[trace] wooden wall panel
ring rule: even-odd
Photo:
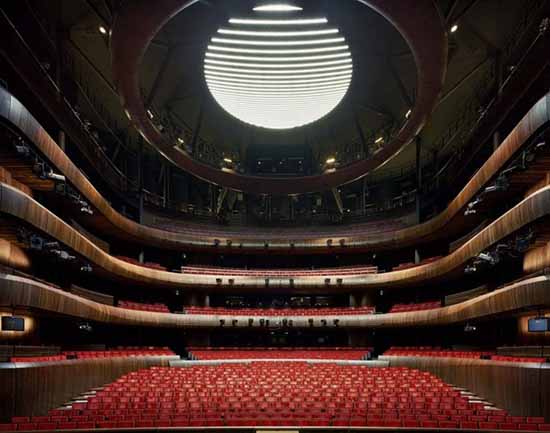
[[[238,320],[237,328],[248,327],[248,316],[191,315],[145,312],[119,308],[95,302],[30,279],[12,275],[0,274],[0,306],[13,305],[28,308],[115,325],[124,325],[169,328],[217,328],[222,318],[228,324],[234,319]],[[339,319],[339,328],[389,328],[443,326],[478,319],[485,319],[503,313],[514,313],[527,308],[543,306],[550,306],[550,278],[546,276],[538,276],[514,284],[456,305],[432,310],[387,314],[347,316],[285,316],[284,318],[293,320],[293,328],[309,328],[309,318],[314,319],[314,327],[323,327],[321,320],[326,319],[332,324],[332,319]],[[277,322],[284,317],[269,317],[272,326],[278,327]],[[258,327],[260,317],[254,317],[254,327]]]
[[[50,363],[23,364],[17,367],[11,363],[0,364],[0,420],[8,421],[13,416],[31,416],[46,415],[47,411],[58,407],[67,401],[92,388],[102,386],[115,380],[126,373],[153,366],[168,365],[169,357],[135,357],[133,358],[121,358],[86,360],[78,360]]]
[[[536,221],[550,213],[550,186],[542,189],[526,198],[485,228],[463,245],[448,255],[433,262],[413,268],[385,273],[353,276],[345,275],[323,275],[294,277],[292,285],[289,278],[270,278],[268,287],[264,277],[252,276],[222,276],[215,273],[206,273],[199,275],[182,274],[151,269],[128,263],[108,254],[33,199],[20,191],[8,185],[0,183],[0,212],[24,221],[38,230],[59,241],[90,262],[105,275],[113,279],[122,279],[129,283],[145,285],[152,287],[167,287],[181,289],[205,289],[224,291],[269,290],[273,292],[280,291],[301,293],[324,292],[339,292],[346,290],[396,288],[440,281],[462,272],[466,263],[483,251],[497,242],[509,236],[525,226]]]
[[[550,417],[550,364],[520,363],[514,363],[480,360],[476,360],[445,358],[431,358],[383,356],[379,359],[390,361],[390,366],[405,366],[431,372],[449,383],[466,388],[517,416],[543,416]]]
[[[537,248],[530,250],[525,254],[523,264],[523,269],[525,274],[536,272],[548,267],[550,267],[550,243]]]
[[[125,217],[113,209],[34,118],[17,99],[4,89],[0,88],[0,116],[18,128],[45,156],[83,195],[97,211],[97,216],[87,220],[100,231],[115,237],[167,249],[208,249],[216,251],[232,250],[227,245],[228,240],[235,246],[243,245],[238,249],[240,254],[248,249],[265,251],[263,243],[268,242],[270,251],[303,251],[321,253],[332,253],[338,250],[348,251],[355,249],[367,248],[371,251],[379,249],[400,248],[447,236],[450,229],[449,224],[456,218],[461,218],[461,211],[475,196],[511,159],[523,145],[550,122],[550,97],[546,96],[537,102],[475,175],[441,214],[421,224],[401,230],[379,233],[349,234],[333,231],[303,239],[291,240],[287,234],[281,237],[261,230],[245,231],[242,237],[237,233],[231,235],[218,228],[212,227],[212,236],[197,235],[192,233],[178,233],[161,230],[141,225]],[[333,241],[334,246],[328,249],[327,245],[328,240]],[[344,242],[346,247],[339,248],[341,238]],[[220,241],[219,247],[215,248],[214,244],[216,240]]]
[[[27,253],[23,249],[12,243],[4,239],[0,239],[0,264],[6,266],[19,270],[26,271],[31,268],[31,260]]]

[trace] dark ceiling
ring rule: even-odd
[[[250,143],[266,143],[276,148],[280,144],[307,146],[320,158],[343,153],[347,143],[359,141],[358,125],[366,133],[393,121],[401,121],[408,108],[407,99],[414,100],[416,73],[413,59],[403,39],[386,20],[355,0],[305,0],[300,3],[311,10],[318,9],[342,30],[349,42],[354,57],[355,73],[351,91],[336,111],[315,124],[287,133],[274,133],[246,126],[223,112],[209,95],[205,87],[202,72],[202,62],[207,41],[230,15],[245,13],[257,2],[250,0],[201,0],[177,16],[163,29],[145,56],[141,76],[144,99],[161,111],[169,110],[181,122],[187,124],[191,131],[195,130],[201,107],[205,110],[199,138],[215,145],[222,152],[238,157]],[[496,53],[505,48],[510,40],[510,29],[515,29],[525,13],[525,2],[511,0],[438,0],[437,5],[443,17],[453,14],[447,23],[449,29],[455,22],[459,24],[458,31],[450,35],[448,72],[442,100],[422,133],[423,157],[426,161],[441,144],[439,140],[470,98],[477,98],[485,75],[494,65]],[[112,84],[108,38],[97,31],[100,25],[109,26],[117,2],[101,0],[61,0],[63,24],[69,32],[72,50],[79,66],[98,98],[117,122],[133,134]],[[368,176],[373,179],[380,179],[413,167],[415,160],[414,146],[410,146],[389,163]],[[52,13],[49,0],[32,0],[31,6],[47,15]],[[457,142],[442,151],[451,152],[461,144]]]

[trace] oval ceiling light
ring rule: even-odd
[[[333,111],[341,102],[349,90],[353,74],[353,61],[349,47],[338,29],[330,26],[326,17],[312,18],[301,16],[302,7],[275,3],[254,7],[256,14],[253,18],[231,18],[226,26],[218,30],[217,35],[212,38],[204,59],[204,77],[210,92],[219,105],[232,116],[248,124],[259,127],[279,130],[295,128],[315,122]]]

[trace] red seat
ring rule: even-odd
[[[534,431],[538,430],[538,426],[537,424],[527,423],[521,423],[519,424],[518,425],[518,429],[521,430]]]
[[[0,424],[0,431],[15,431],[17,427],[17,424],[13,424],[9,423],[11,424]]]
[[[487,429],[489,430],[498,428],[498,424],[495,422],[479,422],[479,428],[482,429]]]
[[[77,428],[77,423],[75,422],[61,422],[63,423],[58,423],[58,427],[56,428],[63,430],[73,430]]]
[[[541,431],[550,431],[550,423],[543,423],[538,425],[538,430]]]
[[[518,425],[514,423],[500,423],[499,425],[499,429],[508,430],[518,430]]]

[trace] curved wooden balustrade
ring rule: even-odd
[[[24,221],[38,230],[59,241],[94,265],[96,269],[111,278],[124,280],[129,283],[149,286],[196,289],[201,288],[217,289],[225,291],[240,290],[259,290],[268,288],[272,291],[282,290],[288,292],[334,291],[351,289],[358,290],[401,287],[438,281],[460,272],[468,261],[497,242],[509,236],[523,227],[534,222],[550,213],[550,186],[542,189],[528,197],[484,229],[463,245],[448,255],[433,262],[408,269],[379,274],[371,274],[354,276],[331,274],[329,278],[323,275],[296,277],[292,279],[280,277],[267,279],[256,276],[247,276],[221,277],[212,272],[201,275],[193,275],[155,270],[126,262],[108,254],[33,199],[15,188],[0,183],[0,212]]]
[[[334,319],[339,319],[339,328],[391,328],[450,325],[476,319],[484,319],[498,314],[515,312],[526,308],[550,306],[550,276],[537,276],[510,285],[495,291],[455,305],[431,310],[401,313],[329,316],[286,316],[282,317],[266,316],[255,316],[252,326],[258,328],[260,318],[270,319],[271,326],[277,327],[281,319],[293,320],[293,328],[307,328],[311,326],[309,320],[313,319],[313,327],[325,327],[321,320],[327,320],[331,327]],[[248,316],[198,315],[159,313],[125,309],[102,304],[27,278],[11,275],[0,274],[0,283],[2,287],[0,294],[0,306],[5,305],[29,308],[113,325],[142,326],[164,328],[218,328],[222,319],[228,324],[237,319],[236,327],[249,327]]]
[[[430,372],[441,378],[446,382],[465,388],[492,402],[500,408],[508,410],[512,415],[521,416],[550,416],[550,364],[544,364],[505,362],[486,360],[443,358],[431,358],[388,356],[380,356],[380,360],[389,361],[390,366],[404,366]]]
[[[0,88],[0,116],[18,128],[37,148],[83,195],[96,210],[96,215],[86,221],[99,232],[118,238],[166,249],[209,249],[226,253],[233,251],[241,253],[259,251],[266,251],[266,242],[270,251],[330,253],[367,249],[371,251],[392,248],[400,248],[448,236],[453,229],[449,224],[461,225],[465,221],[459,218],[464,208],[487,183],[504,167],[523,145],[535,136],[550,120],[550,95],[538,101],[487,161],[443,212],[430,220],[418,225],[400,230],[378,233],[359,233],[351,235],[334,231],[312,235],[308,240],[300,239],[294,240],[287,234],[274,238],[272,234],[264,233],[260,230],[249,231],[247,236],[240,237],[236,234],[229,235],[218,228],[213,227],[211,235],[172,232],[141,225],[121,215],[102,196],[19,101],[4,89]],[[249,235],[255,235],[256,239],[251,239]]]

